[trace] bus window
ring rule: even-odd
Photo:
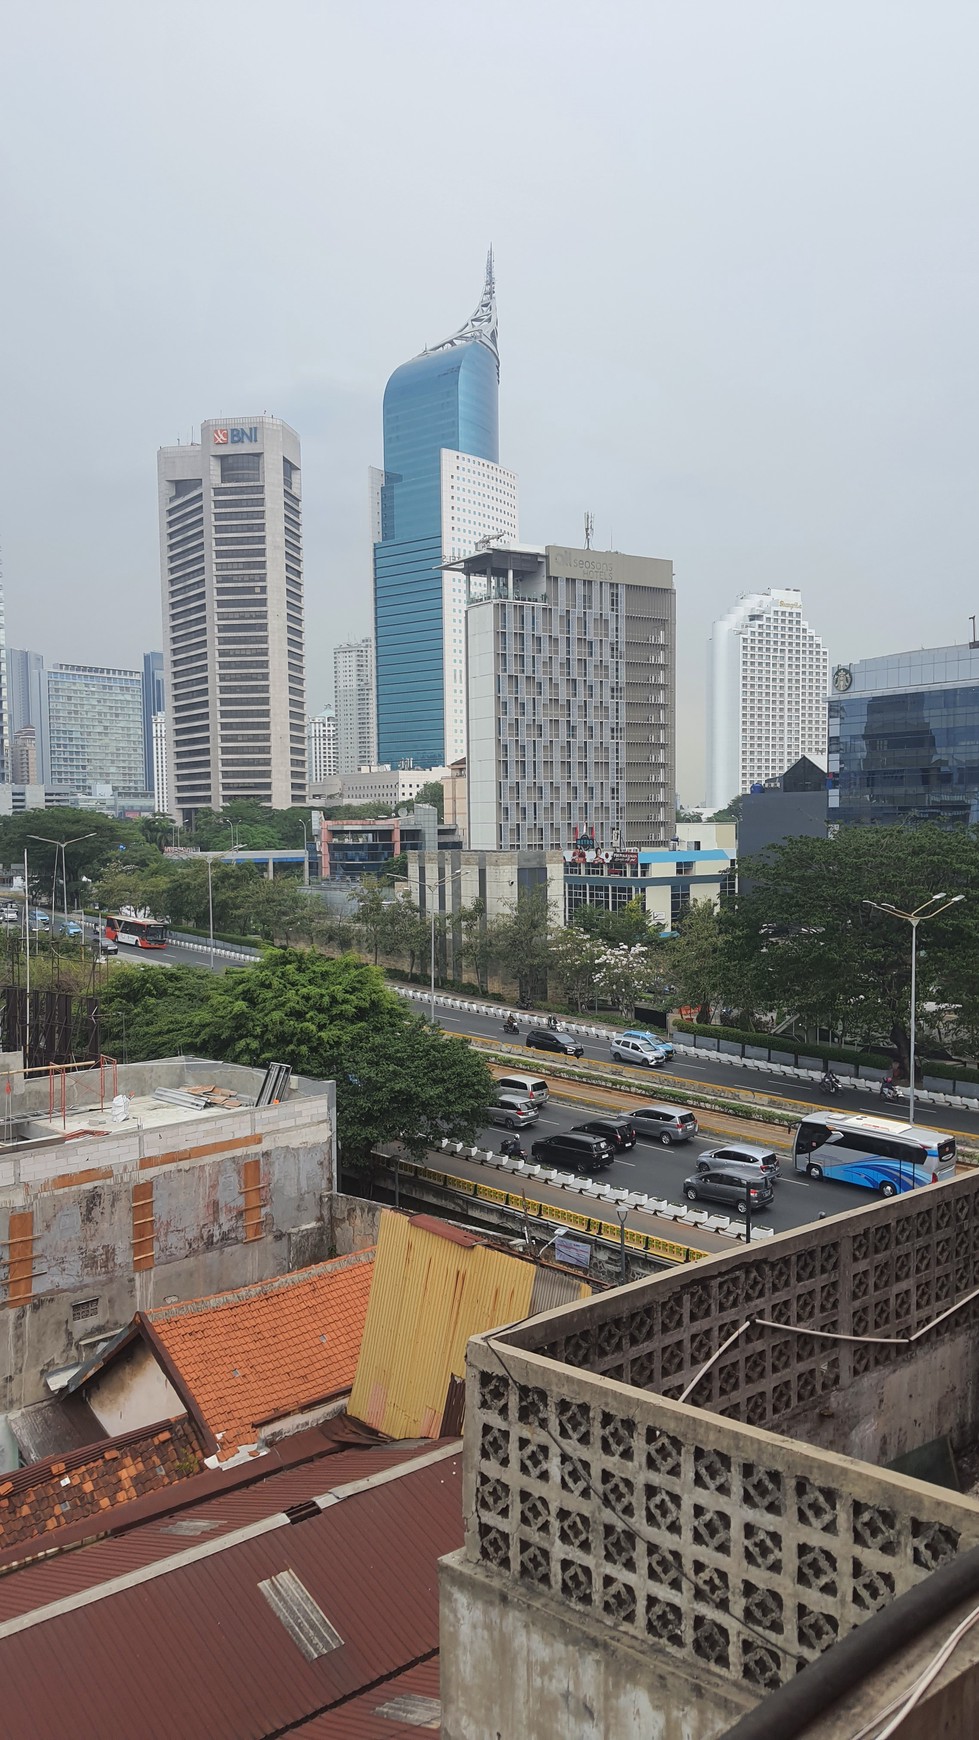
[[[829,1128],[824,1125],[813,1122],[803,1122],[797,1131],[795,1152],[797,1156],[803,1156],[813,1152],[829,1140],[832,1133]]]

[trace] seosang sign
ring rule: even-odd
[[[244,427],[218,428],[213,429],[213,443],[219,445],[249,443],[257,443],[259,434],[257,426]]]

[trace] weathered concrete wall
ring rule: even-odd
[[[140,1337],[123,1351],[121,1358],[106,1368],[85,1397],[108,1438],[135,1430],[147,1423],[177,1418],[185,1411],[185,1404],[170,1382],[146,1343]]]
[[[527,1592],[503,1578],[467,1564],[461,1551],[440,1562],[440,1649],[443,1740],[595,1740],[714,1740],[758,1701],[754,1695],[691,1661],[691,1669],[575,1613],[571,1626],[565,1604]]]
[[[883,1465],[946,1434],[956,1450],[973,1445],[979,1435],[979,1369],[977,1365],[975,1330],[964,1329],[889,1365],[856,1377],[822,1398],[820,1405],[787,1417],[782,1428],[804,1442],[870,1462]]]
[[[339,1256],[370,1247],[376,1244],[383,1205],[358,1197],[337,1193],[330,1198],[330,1235],[332,1251]]]
[[[328,1257],[334,1245],[330,1201],[334,1176],[332,1094],[316,1098],[296,1095],[280,1106],[208,1114],[179,1124],[76,1141],[0,1156],[0,1414],[45,1397],[44,1374],[87,1357],[97,1336],[116,1332],[139,1310],[173,1299],[201,1296],[274,1276]],[[201,1066],[189,1069],[189,1080],[201,1080]],[[207,1080],[214,1080],[219,1070],[208,1067]]]

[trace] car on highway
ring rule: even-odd
[[[780,1176],[780,1162],[775,1152],[765,1147],[746,1143],[730,1143],[711,1151],[706,1151],[698,1156],[697,1164],[698,1170],[709,1171],[716,1165],[725,1165],[731,1162],[765,1173],[774,1180]]]
[[[593,1172],[606,1169],[612,1165],[614,1157],[611,1145],[605,1138],[581,1132],[566,1131],[535,1141],[532,1145],[532,1157],[542,1165],[568,1168],[588,1178]]]
[[[698,1134],[699,1126],[695,1115],[681,1106],[658,1102],[650,1105],[630,1109],[628,1116],[635,1126],[638,1135],[659,1141],[664,1147],[687,1141]]]
[[[0,907],[0,924],[7,926],[20,925],[23,919],[23,908],[13,903],[6,903]]]
[[[639,1066],[657,1067],[666,1061],[666,1053],[661,1045],[646,1038],[634,1038],[623,1035],[612,1039],[609,1047],[611,1059]]]
[[[675,1049],[673,1044],[669,1039],[665,1039],[650,1030],[630,1029],[623,1032],[623,1038],[644,1040],[660,1048],[667,1059],[672,1059],[675,1054]]]
[[[75,921],[71,920],[66,921],[62,920],[58,926],[58,934],[73,937],[81,936],[83,933],[83,927]]]
[[[526,1046],[533,1049],[557,1052],[577,1058],[583,1056],[583,1046],[572,1036],[544,1028],[530,1031],[526,1038]]]
[[[539,1115],[538,1110],[527,1097],[514,1093],[500,1093],[495,1103],[490,1106],[487,1116],[490,1123],[510,1129],[522,1128],[537,1122]]]
[[[718,1164],[706,1172],[699,1171],[684,1181],[684,1196],[690,1202],[705,1200],[733,1207],[738,1214],[746,1214],[749,1201],[752,1209],[769,1207],[774,1197],[774,1188],[770,1177],[760,1173],[754,1174],[729,1162],[726,1166]]]
[[[534,1105],[539,1107],[547,1103],[549,1096],[549,1090],[547,1082],[534,1076],[508,1072],[497,1078],[496,1086],[498,1092],[515,1092],[521,1097],[528,1099]]]
[[[620,1116],[597,1117],[573,1126],[573,1130],[603,1137],[617,1150],[631,1149],[636,1144],[636,1129],[628,1113]]]

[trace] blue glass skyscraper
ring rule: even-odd
[[[407,760],[418,766],[441,766],[446,754],[446,613],[442,566],[453,515],[460,503],[444,500],[442,453],[471,455],[497,466],[499,455],[498,411],[499,365],[494,278],[490,254],[482,298],[472,318],[455,334],[396,369],[386,385],[383,404],[383,473],[374,473],[374,604],[379,762],[396,766]],[[493,523],[492,486],[485,484],[479,509],[468,529],[478,536],[504,528]]]

